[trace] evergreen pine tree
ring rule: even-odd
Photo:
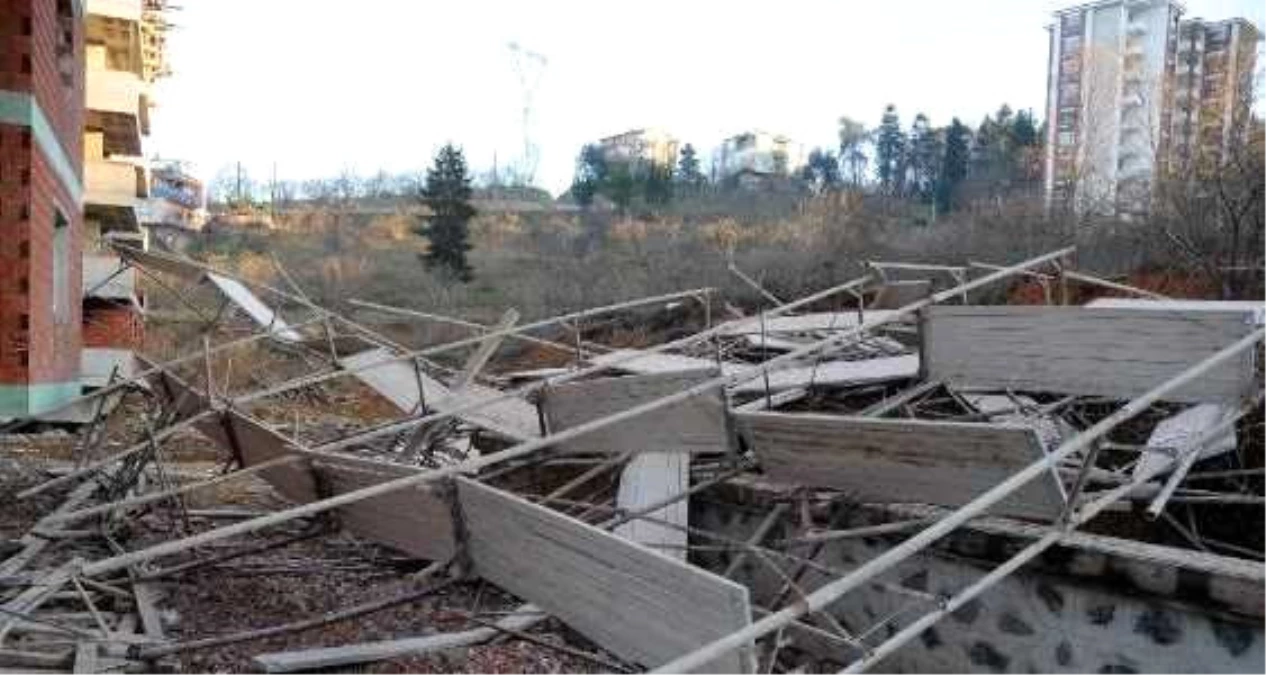
[[[446,144],[438,153],[431,168],[427,171],[425,185],[422,191],[422,200],[431,212],[414,231],[428,239],[430,245],[428,252],[422,256],[427,269],[438,269],[463,282],[469,282],[473,277],[473,271],[466,260],[466,253],[471,247],[468,241],[468,224],[477,212],[470,203],[472,195],[471,183],[462,151],[451,144]]]
[[[900,194],[904,182],[902,176],[905,164],[905,135],[902,130],[895,105],[889,104],[885,109],[877,135],[876,148],[877,176],[884,191],[890,194]]]
[[[942,160],[941,140],[935,130],[931,128],[928,118],[920,112],[912,124],[909,135],[908,146],[909,168],[908,177],[910,193],[921,201],[927,203],[933,199]]]
[[[939,211],[946,212],[952,208],[954,194],[958,186],[967,177],[970,158],[970,133],[966,126],[962,124],[958,118],[954,118],[946,131],[944,158],[941,163],[940,179],[937,188],[937,206]]]
[[[574,199],[581,207],[587,207],[592,204],[594,198],[602,189],[608,173],[608,167],[601,147],[593,144],[587,144],[582,149],[577,162],[577,167],[571,190]]]
[[[815,192],[837,189],[842,181],[839,168],[839,162],[833,151],[816,148],[810,152],[805,166],[802,171],[802,177],[811,185]]]
[[[681,149],[676,175],[676,179],[679,184],[690,189],[698,188],[704,181],[696,151],[691,144],[687,143]]]

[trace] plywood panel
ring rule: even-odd
[[[927,309],[923,327],[926,377],[955,386],[1093,395],[1127,399],[1146,392],[1252,331],[1254,320],[1250,313],[1237,311],[1180,311],[1150,312],[1119,308],[934,306]],[[1170,395],[1169,400],[1188,402],[1226,401],[1238,398],[1252,389],[1252,352],[1247,351]]]
[[[684,453],[656,451],[640,453],[634,456],[622,472],[617,497],[617,507],[626,512],[635,512],[684,492],[689,488],[689,455]],[[686,546],[688,538],[686,531],[641,519],[635,519],[614,529],[615,534],[684,561],[687,553]],[[683,527],[688,527],[689,499],[682,499],[647,515]]]
[[[730,447],[723,392],[718,387],[687,400],[601,429],[561,444],[568,452],[615,453],[655,450],[696,453],[728,451]],[[553,433],[626,410],[638,405],[676,393],[717,376],[715,368],[675,373],[667,373],[587,380],[548,387],[543,391],[541,405],[550,429]]]
[[[469,552],[477,574],[538,606],[619,657],[646,666],[659,665],[746,626],[751,621],[747,588],[491,487],[459,477],[458,494],[468,536]],[[702,667],[703,672],[752,672],[750,650],[728,654]]]
[[[1033,429],[985,424],[876,419],[824,415],[751,412],[735,414],[740,431],[750,442],[766,474],[775,481],[844,490],[867,502],[908,502],[955,506],[964,504],[1043,456]],[[990,512],[1050,521],[1063,508],[1063,499],[1052,475],[1033,480]]]

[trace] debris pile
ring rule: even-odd
[[[0,522],[0,667],[65,671],[250,670],[285,672],[351,666],[410,671],[779,671],[994,668],[1013,662],[1001,642],[975,633],[963,663],[938,655],[938,621],[972,611],[994,589],[1031,594],[1016,577],[1052,564],[1061,549],[1069,580],[1120,568],[1143,592],[1176,597],[1183,610],[1137,624],[1186,626],[1237,646],[1263,643],[1261,380],[1254,361],[1263,336],[1261,304],[1114,298],[1085,305],[1005,306],[974,304],[990,286],[1022,274],[1050,285],[1098,284],[1118,293],[1138,291],[1070,269],[1071,248],[1008,266],[943,267],[871,262],[867,276],[787,302],[761,289],[767,308],[719,322],[723,302],[709,289],[693,289],[524,323],[512,308],[493,326],[354,300],[359,315],[444,323],[469,331],[469,337],[430,346],[403,345],[351,316],[316,305],[302,291],[255,284],[189,259],[119,247],[123,260],[163,279],[182,303],[201,297],[221,308],[189,308],[209,318],[172,358],[110,353],[92,374],[93,391],[44,418],[80,421],[77,434],[43,438],[20,433],[39,421],[11,422],[0,475],[7,498]],[[584,334],[598,319],[698,302],[702,322],[657,345],[616,348]],[[1262,668],[1262,649],[1237,647],[1215,655],[1166,631],[1137,630],[1173,651],[1138,657],[1142,669],[1164,657],[1212,670]],[[1008,641],[1038,634],[1022,612],[1006,610],[996,624]],[[551,356],[530,368],[507,368],[497,357],[520,347]],[[1085,614],[1050,611],[1053,633],[1075,635]],[[1155,579],[1203,574],[1203,597]],[[1050,607],[1070,593],[1098,594],[1071,583],[1064,591],[1031,591]],[[1045,655],[1064,667],[1083,646],[1074,639]],[[1103,655],[1084,653],[1077,668],[1130,667]]]

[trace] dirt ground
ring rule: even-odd
[[[159,605],[169,638],[178,642],[225,635],[311,618],[359,604],[406,593],[426,586],[412,577],[427,565],[337,530],[321,536],[191,570],[159,581],[165,599]],[[453,583],[432,595],[369,614],[283,635],[184,652],[167,664],[183,672],[259,672],[251,657],[261,653],[376,641],[479,628],[466,613],[491,621],[524,603],[477,579]],[[584,673],[609,670],[590,661],[508,635],[486,644],[335,669],[342,672],[423,673],[481,672]],[[43,480],[52,460],[31,458],[34,447],[69,453],[69,438],[29,437],[30,443],[19,443],[14,436],[0,450],[0,495],[12,495]],[[171,505],[156,506],[127,521],[125,547],[132,549],[231,522],[223,516],[194,515],[186,522]],[[231,489],[209,490],[184,505],[195,513],[271,511],[286,505],[265,482],[244,478]],[[28,500],[7,502],[0,512],[0,559],[40,516],[55,508],[65,493],[53,491]],[[192,555],[164,558],[163,570],[185,561],[282,540],[310,522],[285,529],[271,530],[200,549]],[[528,630],[535,638],[615,660],[552,618]],[[203,473],[216,469],[216,463],[203,461],[172,463],[174,472]]]

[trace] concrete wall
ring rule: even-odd
[[[1261,672],[1265,667],[1260,584],[1088,550],[1056,548],[942,621],[878,665],[876,672]],[[996,560],[1019,549],[1019,542],[996,535],[969,532],[946,539],[945,545],[910,560],[881,576],[884,581],[921,591],[949,595],[979,578]],[[691,525],[745,541],[771,507],[735,506],[735,495],[692,498]],[[857,635],[910,602],[909,598],[869,585],[845,596],[832,610]],[[901,538],[872,537],[825,544],[812,558],[836,569],[851,569],[883,552]],[[753,606],[768,606],[782,580],[750,557],[736,578],[751,589]],[[788,657],[816,668],[841,666],[839,654],[801,653],[793,649]],[[693,561],[715,571],[729,563],[727,554],[705,552]],[[769,534],[770,541],[795,535],[793,522],[783,522]],[[839,515],[838,528],[869,523],[862,515]],[[826,575],[810,572],[801,581],[807,590],[826,582]],[[867,640],[872,646],[896,631],[882,627]],[[923,612],[910,611],[907,621]],[[1250,599],[1238,606],[1235,597]]]

